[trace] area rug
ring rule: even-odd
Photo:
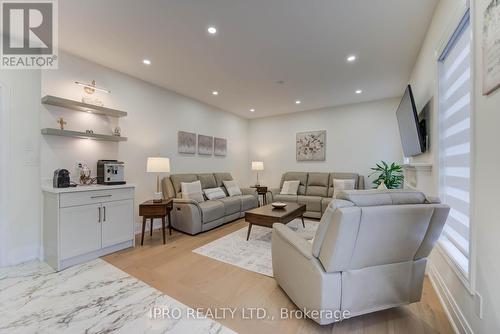
[[[273,277],[272,261],[271,254],[271,243],[272,229],[253,225],[248,242],[246,239],[248,227],[243,228],[196,249],[193,252],[251,271],[268,276]],[[305,230],[302,226],[301,219],[297,219],[287,224],[288,227],[306,236],[313,236],[319,223],[318,221],[309,220],[305,220]]]
[[[103,260],[99,259],[73,267],[55,273],[46,263],[33,261],[17,266],[0,268],[0,333],[112,333],[212,333],[228,334],[234,332],[221,324],[202,315],[161,292],[134,278]],[[168,310],[170,314],[165,314],[164,310]]]

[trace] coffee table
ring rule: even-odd
[[[253,225],[257,225],[272,228],[273,223],[279,223],[286,224],[291,221],[297,218],[301,218],[303,227],[305,227],[303,216],[306,210],[306,204],[288,203],[286,207],[281,209],[273,208],[271,204],[262,206],[245,212],[245,220],[249,223],[247,235],[247,242],[250,235],[251,229]]]

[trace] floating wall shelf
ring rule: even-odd
[[[122,117],[127,116],[127,112],[109,108],[94,105],[76,101],[58,97],[50,95],[45,95],[41,100],[42,104],[45,104],[62,107],[78,111],[93,113],[98,114],[115,117]]]
[[[118,142],[125,141],[128,139],[125,137],[111,135],[97,134],[91,134],[84,132],[73,131],[67,130],[63,130],[51,128],[45,128],[40,131],[44,135],[53,135],[58,136],[78,138],[91,139],[105,141],[109,141]]]

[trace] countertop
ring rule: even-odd
[[[108,190],[112,189],[135,188],[135,185],[128,183],[129,184],[115,185],[103,185],[99,184],[89,185],[79,185],[75,187],[63,188],[55,188],[50,184],[46,184],[42,185],[42,191],[56,194],[63,193],[81,192],[90,191]]]

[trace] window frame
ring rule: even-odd
[[[435,52],[436,75],[435,88],[435,96],[437,96],[435,103],[436,108],[437,136],[438,147],[436,155],[437,169],[438,187],[438,191],[441,192],[441,182],[442,178],[441,171],[441,126],[440,128],[442,113],[441,114],[440,91],[440,60],[447,47],[461,27],[464,20],[468,17],[471,37],[470,70],[470,84],[471,88],[470,105],[470,180],[469,223],[469,246],[468,269],[468,276],[464,273],[460,266],[444,247],[440,238],[437,243],[436,248],[471,295],[473,295],[476,281],[476,249],[475,188],[475,159],[476,155],[475,142],[475,94],[477,86],[475,80],[475,62],[476,58],[475,53],[476,45],[474,21],[474,8],[471,8],[466,2],[461,9],[457,11],[451,20],[441,41],[439,46]]]

